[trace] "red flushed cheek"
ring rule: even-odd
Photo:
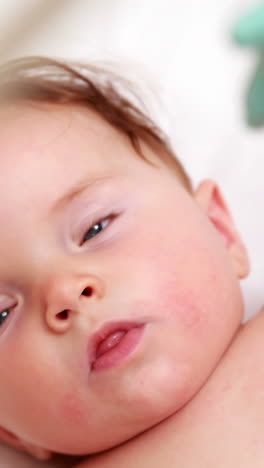
[[[147,315],[154,316],[161,321],[165,320],[170,322],[173,327],[175,326],[179,332],[187,332],[194,336],[203,337],[208,329],[211,319],[210,291],[208,291],[208,283],[214,288],[214,279],[210,277],[208,269],[204,268],[200,275],[196,273],[198,260],[189,255],[187,256],[182,245],[176,245],[176,241],[170,245],[157,244],[155,240],[155,245],[149,245],[144,252],[144,256],[137,261],[140,263],[140,281],[139,290],[143,289],[144,301],[141,305],[144,311]],[[204,255],[200,254],[199,260],[204,259]]]
[[[204,329],[206,329],[209,321],[206,302],[203,298],[202,292],[193,288],[182,279],[177,273],[173,272],[169,274],[160,268],[161,274],[152,278],[152,283],[148,292],[149,300],[146,299],[144,307],[149,311],[162,320],[167,320],[180,331],[187,331],[195,335],[203,334]],[[154,266],[157,272],[158,265]],[[163,261],[161,267],[165,268]]]
[[[83,417],[83,411],[81,401],[76,392],[72,391],[70,391],[65,394],[62,399],[60,406],[60,410],[64,420],[68,423],[78,423],[78,424],[82,421]]]
[[[191,333],[196,335],[200,335],[203,331],[206,326],[207,320],[205,311],[201,305],[200,306],[196,295],[192,292],[185,292],[181,294],[178,294],[175,299],[177,304],[175,311],[175,318],[179,324],[182,329],[187,330]]]

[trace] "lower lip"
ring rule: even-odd
[[[92,366],[92,371],[101,371],[110,369],[115,367],[122,363],[137,347],[142,337],[144,330],[144,326],[138,326],[140,327],[135,327],[127,331],[118,344],[95,360]]]

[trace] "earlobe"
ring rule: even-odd
[[[208,217],[221,236],[230,254],[235,272],[240,280],[249,274],[249,261],[245,247],[236,228],[227,205],[217,184],[211,180],[204,180],[199,186],[195,193],[195,198],[197,202]]]
[[[50,450],[43,449],[32,444],[28,443],[21,439],[13,433],[0,426],[0,440],[7,444],[8,445],[28,453],[40,460],[47,460],[51,458],[53,454]]]

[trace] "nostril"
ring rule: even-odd
[[[68,318],[68,310],[63,310],[63,311],[57,314],[57,316],[60,320],[64,320]]]
[[[92,295],[93,291],[91,287],[87,287],[83,290],[82,295],[83,295],[88,297]]]

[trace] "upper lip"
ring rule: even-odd
[[[127,321],[114,321],[110,322],[106,322],[90,337],[88,344],[88,356],[91,369],[92,365],[95,360],[96,360],[97,350],[100,344],[107,336],[116,331],[128,331],[133,328],[143,326],[144,324],[143,322]]]

